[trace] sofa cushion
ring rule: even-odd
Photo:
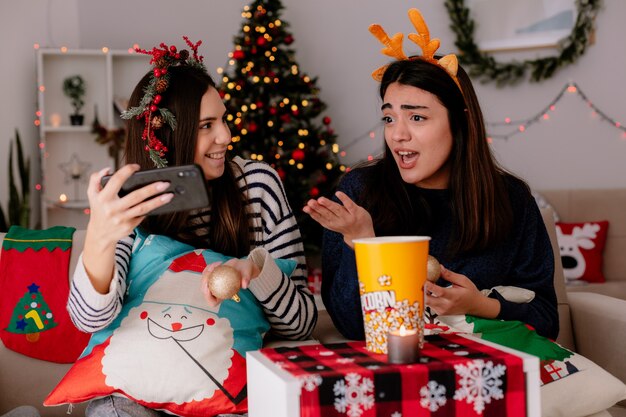
[[[148,407],[167,411],[176,415],[199,416],[243,412],[247,411],[245,352],[261,348],[263,334],[270,328],[261,307],[249,290],[239,290],[240,301],[224,300],[215,309],[208,306],[200,290],[201,273],[207,264],[218,261],[222,262],[230,258],[208,250],[200,251],[162,236],[139,236],[135,240],[128,279],[128,291],[121,314],[106,328],[94,334],[84,353],[46,400],[45,405],[80,402],[111,394],[124,395]],[[278,266],[287,274],[291,274],[295,266],[293,261],[277,260]]]
[[[432,318],[437,326],[450,327],[446,332],[456,332],[469,333],[495,343],[538,356],[541,364],[541,401],[542,415],[567,417],[586,416],[607,409],[626,398],[626,385],[594,363],[581,355],[566,349],[554,342],[539,335],[521,322],[484,319],[471,316],[459,315],[455,316],[436,316]]]
[[[606,221],[593,221],[595,222],[571,223],[560,222],[556,223],[557,233],[557,237],[560,249],[560,253],[564,274],[567,281],[575,281],[580,280],[595,283],[602,283],[606,281],[603,272],[603,259],[609,223]]]

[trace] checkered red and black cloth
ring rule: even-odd
[[[360,417],[479,416],[526,416],[525,380],[521,358],[467,338],[456,335],[427,336],[418,363],[409,365],[396,365],[387,363],[385,355],[367,351],[363,342],[262,349],[262,353],[279,366],[301,382],[300,417],[330,417],[337,416]]]

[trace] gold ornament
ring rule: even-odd
[[[241,301],[237,294],[241,287],[241,274],[234,268],[227,265],[218,265],[207,278],[207,285],[211,293],[217,298],[223,300],[228,299],[232,299],[237,302]]]
[[[441,268],[440,264],[436,258],[428,254],[427,269],[427,277],[428,281],[433,282],[437,281],[441,274]]]

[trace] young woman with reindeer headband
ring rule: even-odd
[[[228,157],[227,150],[232,138],[226,122],[226,108],[197,51],[200,42],[195,44],[184,38],[190,50],[182,50],[163,44],[148,51],[140,49],[136,52],[152,55],[151,63],[153,67],[136,86],[130,100],[130,107],[122,116],[128,119],[126,146],[126,165],[114,173],[104,188],[99,184],[108,169],[92,174],[87,191],[91,210],[84,249],[75,274],[68,304],[69,313],[77,327],[88,332],[95,332],[108,326],[120,313],[127,287],[126,277],[129,272],[137,230],[146,234],[164,235],[197,248],[206,248],[234,258],[226,262],[241,273],[241,288],[248,288],[260,304],[273,333],[282,338],[304,339],[310,336],[317,319],[315,304],[306,282],[307,273],[301,236],[277,173],[264,163]],[[192,163],[199,165],[203,171],[210,197],[210,205],[206,209],[145,217],[148,212],[169,202],[173,195],[167,194],[154,197],[166,189],[167,183],[159,182],[148,185],[121,198],[118,193],[125,181],[137,170],[157,167],[186,165]],[[196,289],[203,292],[208,305],[214,307],[220,302],[207,287],[206,278],[217,265],[211,264],[204,271],[205,282]],[[278,258],[295,261],[295,271],[289,277],[276,267],[275,262]],[[138,415],[152,415],[140,405],[127,400]],[[98,405],[107,406],[97,399],[98,403],[88,409],[91,415],[97,415]]]
[[[558,334],[557,302],[553,282],[553,259],[550,241],[539,211],[526,184],[497,165],[488,145],[482,113],[470,79],[452,54],[439,59],[435,55],[440,40],[430,38],[428,28],[418,10],[412,8],[408,15],[418,33],[407,36],[423,50],[422,56],[407,57],[402,50],[402,33],[390,38],[379,25],[371,25],[370,32],[386,46],[381,52],[397,60],[373,72],[373,78],[381,83],[379,88],[385,140],[384,154],[373,162],[352,170],[343,177],[334,199],[322,198],[309,201],[303,210],[324,227],[322,289],[323,300],[336,326],[349,339],[364,339],[364,332],[352,240],[356,238],[396,235],[431,235],[430,253],[442,263],[440,285],[430,282],[425,285],[425,304],[438,315],[469,314],[481,317],[523,321],[534,327],[539,334],[553,338]],[[513,286],[528,290],[521,292],[531,295],[521,303],[508,301],[494,287]],[[492,289],[488,297],[480,291]]]

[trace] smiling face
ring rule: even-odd
[[[198,136],[195,147],[194,163],[198,164],[202,168],[206,180],[210,180],[215,179],[223,175],[225,167],[225,157],[227,148],[231,141],[230,129],[226,123],[226,109],[219,94],[215,88],[210,87],[202,97],[199,117]]]
[[[424,188],[443,189],[448,187],[450,172],[450,165],[448,159],[452,151],[453,141],[447,109],[443,106],[436,96],[429,92],[415,87],[393,82],[386,90],[381,108],[383,115],[382,119],[385,126],[385,140],[399,169],[402,179],[407,183],[416,185]]]

